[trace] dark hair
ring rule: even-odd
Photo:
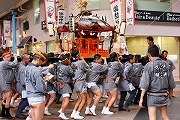
[[[153,42],[154,40],[152,36],[148,36],[147,39],[148,40]]]
[[[75,58],[79,55],[79,50],[73,50],[71,54],[72,57]]]
[[[110,62],[111,62],[115,61],[118,56],[116,52],[112,52],[110,55]]]
[[[167,54],[169,52],[167,50],[163,50],[162,53],[163,55],[166,51]]]
[[[104,62],[104,58],[103,60],[102,58],[101,65],[103,65],[105,61]]]
[[[70,59],[70,53],[61,53],[58,58],[59,58],[59,60],[63,61],[67,59]]]
[[[159,57],[159,50],[157,46],[155,45],[153,45],[149,47],[148,52],[152,57]]]
[[[25,58],[30,55],[27,54],[24,54],[21,56],[21,60],[27,59]]]
[[[129,54],[127,57],[128,62],[129,61],[134,58],[135,55]]]
[[[100,59],[101,57],[101,55],[99,54],[95,54],[94,56],[94,60]]]
[[[46,61],[48,58],[46,54],[44,53],[39,53],[41,54],[35,53],[33,56],[33,60],[41,59],[42,61]]]
[[[37,54],[33,55],[33,60],[41,59],[42,58],[38,55]]]

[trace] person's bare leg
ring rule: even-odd
[[[178,97],[174,94],[174,90],[173,93],[172,97],[176,98]]]
[[[45,102],[36,104],[31,105],[34,107],[34,112],[35,116],[33,120],[43,120],[44,114]]]
[[[77,110],[79,112],[82,110],[86,102],[87,97],[87,93],[81,93],[80,91],[81,101]]]
[[[59,113],[60,113],[59,117],[62,119],[70,119],[66,117],[65,114],[64,114],[67,108],[70,101],[69,95],[68,97],[63,97],[63,99],[60,111]]]
[[[46,96],[45,101],[45,106],[47,104],[50,98],[50,95],[46,93],[45,96]]]
[[[108,90],[107,94],[108,98],[105,100],[104,107],[107,107],[110,100],[111,100],[112,96],[110,92]]]
[[[96,97],[93,104],[95,106],[97,106],[102,96],[102,93],[100,89],[98,89],[92,92],[96,95]]]
[[[13,99],[14,101],[19,97],[19,93],[17,93],[12,97],[12,101]]]
[[[55,93],[51,93],[50,96],[51,96],[49,100],[46,105],[46,108],[48,108],[53,104],[56,99],[56,94]]]
[[[12,90],[5,93],[6,99],[5,108],[10,108],[10,104],[12,96],[12,91]]]
[[[2,99],[0,99],[0,108],[2,105]]]
[[[76,103],[75,104],[73,111],[71,115],[71,118],[79,118],[76,116],[79,116],[79,111],[77,114],[77,111],[79,107],[82,100],[82,98],[79,91],[75,92],[77,93],[78,99]]]
[[[110,108],[114,103],[117,97],[117,89],[115,90],[110,90],[110,93],[112,97],[111,98],[109,102],[107,107]]]
[[[105,101],[105,104],[101,113],[104,114],[108,115],[109,114],[115,114],[112,112],[110,112],[110,108],[111,106],[114,102],[116,98],[115,96],[117,96],[115,90],[111,90],[107,92],[108,98],[109,99]],[[106,106],[105,107],[105,105],[106,105]]]
[[[80,94],[80,92],[77,92],[78,99],[74,107],[74,110],[77,110],[79,105],[80,105],[82,98]]]
[[[149,120],[156,120],[156,114],[157,108],[155,107],[148,107]]]
[[[65,112],[68,106],[70,99],[69,97],[65,97],[64,99],[63,97],[63,101],[61,106],[63,114]]]
[[[34,119],[35,119],[35,115],[33,106],[30,105],[30,112],[28,117]]]
[[[19,93],[17,93],[13,95],[12,96],[10,104],[12,107],[16,107],[14,104],[15,100],[19,97]],[[14,91],[15,90],[12,90],[12,94]]]
[[[94,95],[93,92],[92,93],[91,91],[87,93],[88,98],[87,96],[86,107],[85,114],[88,115],[89,114],[93,114],[90,112],[90,108],[93,98]]]
[[[86,107],[89,107],[90,108],[92,101],[94,95],[93,92],[88,92],[88,97],[86,103]]]
[[[163,120],[170,120],[169,115],[168,117],[167,106],[163,106],[159,107],[160,109],[160,113]]]
[[[9,91],[5,93],[6,95],[5,94],[6,98],[5,108],[6,118],[8,119],[12,119],[13,118],[10,113],[10,104],[12,96],[12,90]]]
[[[93,115],[97,115],[95,111],[96,111],[96,107],[98,104],[102,96],[102,93],[100,89],[98,89],[92,92],[96,95],[96,99],[95,97],[94,102],[91,108],[90,109],[90,110]]]
[[[27,117],[32,119],[33,117],[34,119],[35,114],[34,116],[34,111],[33,106],[29,105],[30,109]]]

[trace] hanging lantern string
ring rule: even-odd
[[[152,21],[149,25],[146,26],[136,34],[127,41],[127,42],[131,40],[136,37],[136,36],[142,32],[155,22],[157,20]],[[167,12],[179,2],[180,2],[180,0],[177,1],[170,7],[164,12],[158,17],[161,17],[162,16]]]

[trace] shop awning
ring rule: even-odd
[[[27,43],[32,43],[32,36],[28,36],[24,38],[23,38],[20,43],[17,47],[20,48],[24,48],[24,45]]]

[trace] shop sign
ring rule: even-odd
[[[149,21],[164,22],[180,22],[180,13],[168,12],[164,12],[152,11],[136,10],[135,11],[135,19],[141,21]]]

